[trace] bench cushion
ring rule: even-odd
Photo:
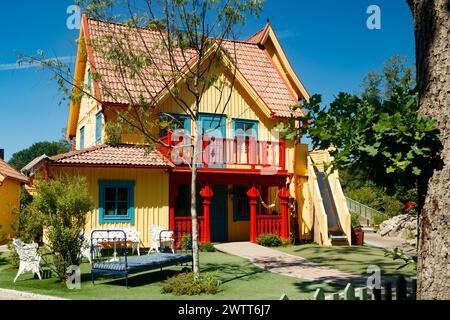
[[[188,254],[155,253],[155,254],[146,255],[138,257],[133,257],[127,258],[128,266],[128,270],[126,270],[125,262],[124,258],[120,258],[120,261],[114,262],[105,262],[93,263],[92,267],[93,271],[107,270],[108,271],[133,272],[137,272],[149,270],[175,265],[177,264],[191,262],[192,260],[192,255]]]

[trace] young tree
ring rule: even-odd
[[[450,239],[449,235],[450,221],[450,123],[450,79],[449,75],[450,65],[450,50],[448,34],[450,27],[450,4],[448,0],[407,0],[413,13],[415,27],[419,114],[437,119],[441,135],[442,148],[437,158],[431,163],[421,178],[420,190],[421,200],[419,204],[421,211],[419,219],[418,278],[418,298],[423,299],[450,299],[450,283],[448,278],[450,262]]]
[[[237,63],[235,42],[229,40],[236,39],[236,29],[245,22],[248,16],[257,16],[262,9],[263,0],[144,0],[140,1],[122,0],[114,1],[80,0],[79,4],[89,17],[104,21],[121,22],[121,26],[114,24],[111,31],[86,39],[86,45],[110,65],[105,74],[98,70],[92,73],[92,79],[101,85],[102,97],[97,96],[81,82],[74,81],[70,71],[61,63],[52,59],[46,59],[42,53],[38,58],[27,59],[33,62],[39,61],[54,71],[55,77],[66,92],[70,92],[70,85],[75,87],[71,99],[80,99],[85,94],[102,103],[105,99],[112,104],[127,105],[126,109],[116,110],[117,122],[106,124],[110,143],[120,143],[120,137],[123,132],[138,132],[142,137],[142,143],[152,148],[159,144],[170,147],[160,140],[159,129],[171,127],[177,120],[167,114],[166,120],[161,120],[160,115],[164,113],[159,102],[162,96],[169,96],[175,103],[180,113],[187,114],[193,121],[192,140],[184,134],[181,146],[189,150],[180,160],[191,168],[191,200],[193,265],[194,273],[199,276],[198,230],[196,200],[197,168],[198,162],[202,157],[202,140],[203,134],[199,119],[200,107],[204,92],[213,85],[220,93],[218,103],[214,106],[215,116],[221,119],[230,102],[237,70]],[[112,72],[116,78],[120,90],[104,81]],[[216,69],[221,65],[228,77],[217,77]]]

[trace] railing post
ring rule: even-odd
[[[289,202],[289,192],[286,187],[283,187],[279,190],[278,195],[279,199],[280,197],[281,215],[282,220],[281,227],[281,237],[285,239],[289,238],[288,222],[289,208],[288,206]]]
[[[249,190],[248,189],[247,195],[249,199],[250,209],[250,240],[253,244],[257,242],[257,208],[258,200],[260,196],[260,192],[254,184]]]
[[[211,242],[210,231],[210,210],[211,200],[214,195],[212,188],[207,184],[202,188],[201,192],[200,190],[200,195],[203,199],[204,224],[204,242],[209,243]]]

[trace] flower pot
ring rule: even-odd
[[[363,246],[364,242],[364,232],[362,229],[358,228],[359,229],[352,229],[352,245]]]

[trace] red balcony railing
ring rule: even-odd
[[[196,162],[206,168],[210,167],[245,168],[257,169],[268,168],[279,170],[286,170],[286,143],[284,140],[276,141],[263,141],[252,138],[248,139],[237,139],[208,137],[204,135],[200,146],[201,151]],[[160,140],[167,146],[160,146],[160,151],[177,165],[181,165],[191,162],[193,149],[190,145],[191,137],[184,137],[184,142],[182,137],[177,138],[169,132],[169,134]]]
[[[257,215],[257,235],[266,234],[274,234],[280,237],[281,235],[281,229],[282,219],[281,215]]]
[[[181,234],[185,234],[187,232],[192,230],[192,220],[191,216],[184,216],[182,217],[175,217],[175,228],[176,232],[180,233],[180,235],[175,235],[175,239],[181,239]],[[205,240],[205,221],[203,216],[199,216],[198,218],[197,216],[198,228],[198,238],[200,243],[203,243]]]

